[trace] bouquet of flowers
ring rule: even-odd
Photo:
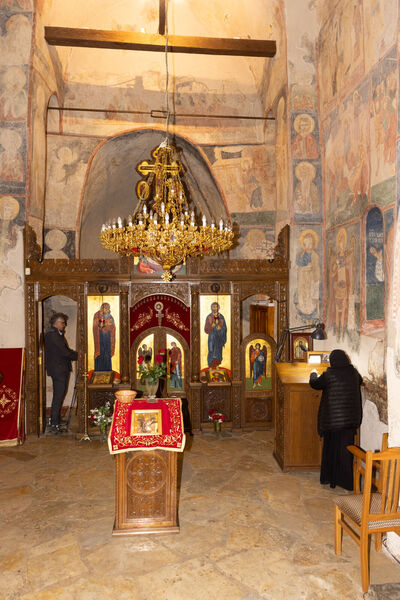
[[[149,383],[153,384],[157,383],[158,379],[166,375],[165,350],[159,350],[158,354],[154,357],[154,363],[152,363],[150,358],[147,359],[143,356],[139,356],[138,361],[138,373],[141,380],[148,379]]]
[[[215,410],[217,409],[210,409],[209,412],[209,420],[215,422],[223,423],[226,419],[225,415],[224,414],[217,411]]]
[[[107,431],[109,425],[111,424],[113,411],[111,405],[108,400],[104,405],[90,410],[89,421],[90,425],[94,426],[98,426],[103,434]]]

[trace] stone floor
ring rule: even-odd
[[[153,536],[111,537],[114,517],[114,462],[105,444],[97,440],[80,442],[73,434],[30,439],[20,448],[0,448],[0,600],[262,600],[338,600],[362,598],[358,548],[347,535],[344,539],[343,556],[336,557],[333,550],[333,491],[320,486],[317,472],[283,474],[272,457],[273,432],[263,432],[232,435],[224,432],[218,439],[214,433],[188,438],[183,458],[179,512],[181,533]],[[400,567],[383,553],[379,554],[371,548],[371,584],[400,583]]]

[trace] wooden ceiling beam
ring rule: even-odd
[[[159,23],[158,34],[163,35],[165,34],[166,26],[166,0],[159,0]]]
[[[45,38],[48,44],[58,46],[101,48],[159,52],[165,52],[166,37],[163,35],[103,30],[57,27],[45,27]],[[276,42],[272,40],[258,40],[246,39],[197,37],[168,35],[168,52],[196,54],[259,57],[271,58],[276,54]]]

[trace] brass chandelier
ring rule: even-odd
[[[153,260],[165,270],[161,278],[169,282],[172,278],[171,269],[184,262],[187,257],[192,257],[218,254],[229,249],[232,245],[234,235],[230,224],[225,224],[221,218],[217,226],[214,220],[208,225],[204,214],[201,227],[196,224],[194,209],[190,210],[180,177],[182,165],[178,158],[176,148],[166,139],[152,153],[155,160],[154,165],[144,161],[137,166],[138,173],[148,177],[139,181],[136,187],[136,191],[139,201],[133,214],[126,225],[120,216],[115,223],[102,226],[100,237],[102,245],[106,248],[122,255],[142,256]],[[146,203],[152,195],[149,205]]]
[[[165,93],[166,111],[166,139],[151,153],[155,161],[152,165],[145,161],[138,164],[137,171],[144,177],[136,184],[136,193],[139,200],[133,213],[126,223],[120,216],[114,223],[101,225],[100,240],[105,248],[122,255],[130,255],[152,259],[163,268],[164,272],[161,277],[166,281],[170,281],[172,277],[171,269],[186,261],[186,258],[218,254],[232,248],[234,234],[230,223],[224,223],[221,218],[217,225],[213,218],[209,225],[203,213],[201,226],[197,224],[195,212],[189,206],[180,176],[183,170],[182,164],[179,159],[177,149],[170,143],[168,132],[169,114],[168,83],[169,79],[168,62],[168,25],[166,17],[166,42],[165,49],[166,83]]]

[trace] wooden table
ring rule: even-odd
[[[329,365],[312,365],[302,362],[297,363],[277,363],[276,367],[278,375],[278,386],[275,411],[275,427],[274,456],[283,471],[308,471],[320,469],[322,444],[317,432],[317,416],[322,391],[312,389],[309,384],[309,373],[315,368],[321,375]]]

